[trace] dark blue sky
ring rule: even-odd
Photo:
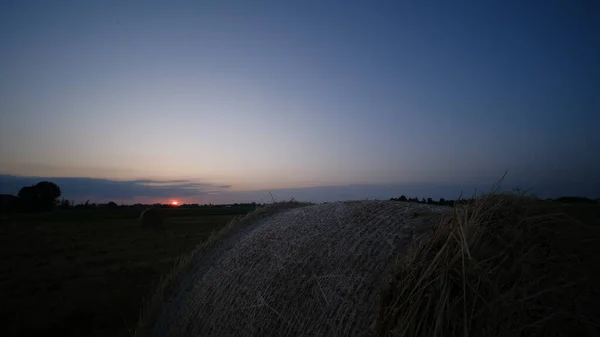
[[[512,183],[534,186],[543,194],[590,194],[591,187],[600,186],[600,49],[600,4],[596,1],[212,1],[2,1],[0,9],[0,174],[50,177],[104,179],[108,181],[184,180],[197,185],[198,196],[183,193],[179,198],[207,198],[200,186],[228,186],[228,194],[242,191],[311,188],[321,194],[331,192],[318,186],[441,186],[463,186],[490,185],[507,170]],[[163,197],[132,187],[139,198]],[[91,188],[89,195],[102,198],[99,188]]]

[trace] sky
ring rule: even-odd
[[[275,196],[316,201],[391,197],[403,194],[437,198],[455,198],[462,192],[487,189],[507,171],[506,188],[521,187],[541,196],[577,195],[600,198],[600,4],[595,1],[136,1],[5,1],[0,3],[0,193],[16,193],[21,185],[47,179],[59,183],[66,198],[149,202],[180,199],[184,202],[228,202],[257,201]]]

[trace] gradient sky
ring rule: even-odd
[[[308,199],[363,198],[348,185],[367,187],[366,197],[383,197],[403,191],[402,186],[428,186],[434,196],[455,197],[463,186],[489,186],[508,169],[510,182],[546,195],[577,194],[594,197],[600,189],[600,7],[597,1],[93,1],[5,1],[0,2],[0,175],[0,192],[14,193],[14,183],[30,177],[61,178],[65,186],[80,186],[62,190],[66,196],[107,199],[107,186],[120,186],[123,200],[146,200],[169,197],[190,200],[234,200],[249,198],[249,191],[279,190],[299,194],[309,191]],[[174,187],[167,194],[155,192],[157,185]]]

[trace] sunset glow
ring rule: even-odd
[[[460,195],[488,189],[508,171],[502,185],[509,190],[519,186],[542,198],[575,195],[597,198],[600,184],[600,134],[594,125],[600,125],[598,90],[600,43],[598,39],[600,1],[559,1],[541,6],[534,1],[472,1],[466,11],[451,1],[436,1],[436,5],[419,1],[328,1],[318,4],[300,0],[293,6],[271,0],[253,2],[251,11],[234,5],[245,1],[183,1],[178,3],[131,1],[46,1],[0,1],[0,101],[0,145],[0,164],[0,194],[16,195],[21,188],[46,180],[58,184],[66,200],[91,203],[158,204],[174,207],[195,204],[245,203],[295,199],[314,202],[409,196],[455,199]]]

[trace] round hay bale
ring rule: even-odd
[[[161,210],[157,208],[148,208],[141,213],[139,219],[138,217],[138,221],[143,228],[164,228],[164,222],[163,215]]]
[[[397,261],[413,238],[425,228],[431,227],[453,209],[448,207],[389,201],[358,201],[322,204],[288,210],[237,226],[235,233],[210,244],[198,254],[188,256],[186,269],[178,266],[177,271],[185,270],[177,277],[168,277],[166,282],[142,315],[136,332],[137,336],[361,336],[371,332],[379,310],[379,292],[389,283]]]

